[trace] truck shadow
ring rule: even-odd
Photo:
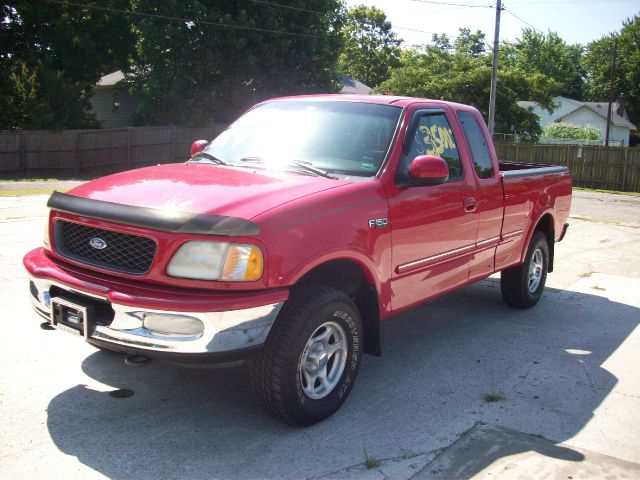
[[[250,390],[245,366],[210,370],[188,369],[154,362],[144,367],[127,367],[120,355],[99,351],[86,358],[81,367],[89,378],[88,385],[77,385],[53,398],[48,407],[48,430],[58,449],[109,478],[307,478],[326,475],[363,462],[366,456],[379,459],[405,459],[446,448],[477,424],[489,424],[562,442],[572,438],[588,424],[597,408],[617,384],[617,378],[602,366],[638,325],[640,309],[596,295],[547,288],[541,302],[531,310],[516,310],[503,305],[496,280],[488,279],[389,320],[383,327],[383,357],[365,357],[357,384],[345,406],[331,418],[307,429],[286,426],[265,415]],[[541,454],[578,462],[584,457],[566,446],[541,450]],[[495,453],[478,459],[464,475],[480,471],[495,459]],[[132,389],[133,397],[116,399],[107,392],[121,388]],[[529,448],[516,443],[504,455]]]

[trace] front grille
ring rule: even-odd
[[[84,263],[108,269],[134,274],[142,274],[148,271],[155,255],[156,244],[151,238],[118,232],[60,220],[55,223],[55,236],[56,250],[63,256]]]

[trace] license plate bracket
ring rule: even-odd
[[[84,305],[80,305],[67,299],[59,297],[51,297],[51,308],[50,323],[54,328],[69,333],[82,336],[87,340],[90,334],[90,328],[91,306]]]

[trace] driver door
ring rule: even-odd
[[[412,136],[410,147],[402,156],[399,161],[394,184],[388,192],[390,210],[389,219],[392,230],[392,309],[397,310],[409,307],[467,282],[470,257],[474,251],[478,224],[475,207],[468,205],[468,200],[474,197],[475,187],[472,174],[462,160],[458,146],[462,134],[457,128],[457,123],[450,120],[452,113],[447,108],[417,110],[409,124],[413,131],[406,133]],[[430,186],[412,185],[408,170],[412,159],[420,155],[438,155],[447,161],[450,175],[446,183]]]

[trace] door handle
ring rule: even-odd
[[[465,211],[470,213],[474,212],[477,208],[478,206],[478,202],[475,198],[471,197],[470,197],[463,199],[463,203]]]

